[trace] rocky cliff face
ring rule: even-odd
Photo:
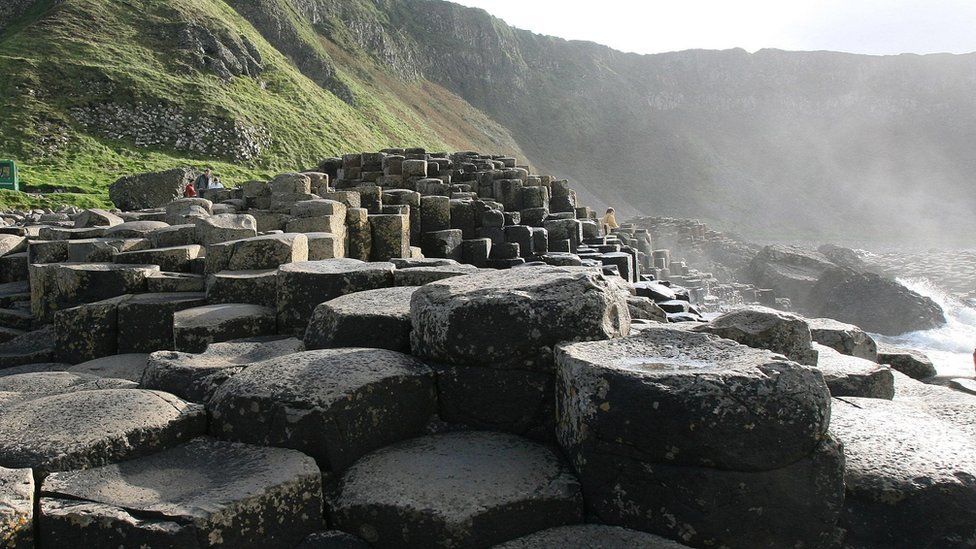
[[[976,81],[976,55],[949,55],[877,57],[824,52],[742,51],[690,51],[646,56],[622,53],[591,43],[565,41],[512,28],[482,11],[434,0],[378,0],[372,3],[323,0],[294,0],[298,11],[318,25],[324,34],[347,34],[355,45],[387,63],[398,75],[420,75],[447,87],[509,128],[533,161],[575,179],[595,197],[632,213],[677,213],[712,218],[757,237],[818,238],[852,235],[875,239],[937,240],[975,226],[969,215],[976,202],[967,188],[976,162],[962,146],[976,137],[976,105],[968,91]],[[581,152],[594,153],[604,161],[582,160]]]

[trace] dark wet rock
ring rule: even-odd
[[[52,474],[44,481],[41,492],[40,533],[46,544],[54,546],[102,547],[190,547],[291,548],[322,524],[322,496],[319,471],[312,459],[296,451],[263,447],[199,438],[179,446],[153,455],[93,469]]]
[[[310,535],[303,540],[295,549],[370,549],[370,545],[360,538],[347,533],[336,530],[318,532]]]
[[[386,349],[410,353],[410,299],[417,287],[405,287],[401,286],[351,293],[317,305],[306,330],[304,340],[307,350],[340,347],[357,347]]]
[[[0,467],[31,467],[40,472],[89,468],[158,451],[203,433],[206,427],[206,414],[201,406],[189,404],[169,394],[137,389],[109,389],[73,392],[27,400],[6,408],[0,416]]]
[[[937,372],[933,363],[925,354],[915,350],[900,348],[883,343],[878,345],[877,362],[881,364],[885,364],[889,365],[894,369],[914,379],[925,379],[936,375]]]
[[[745,470],[764,470],[782,467],[808,456],[823,441],[829,420],[830,396],[822,376],[816,369],[799,365],[767,351],[758,350],[710,335],[662,327],[648,327],[638,335],[615,340],[569,344],[557,348],[557,392],[559,439],[585,478],[587,462],[594,453],[636,451],[645,460],[677,464]]]
[[[40,329],[28,332],[17,336],[12,339],[0,344],[0,370],[25,364],[51,362],[56,358],[53,347],[54,331],[50,325]]]
[[[26,468],[18,469],[9,469],[0,467],[0,546],[9,549],[29,549],[34,547],[34,506],[35,502],[34,493],[35,489],[33,477],[31,470]]]
[[[871,336],[858,327],[827,318],[806,319],[809,326],[812,337],[815,342],[835,350],[842,354],[848,355],[872,361],[877,361],[878,355],[878,346]]]
[[[890,368],[868,360],[842,354],[826,346],[815,344],[815,348],[819,354],[817,368],[821,371],[833,397],[839,397],[843,396],[888,399],[892,399],[895,393],[893,376]]]
[[[291,354],[304,350],[302,342],[295,338],[283,338],[274,335],[209,344],[204,352],[197,354],[172,351],[163,351],[150,354],[141,381],[141,387],[168,392],[193,402],[206,402],[220,385],[248,365]]]
[[[333,259],[313,262],[300,262],[283,265],[279,268],[278,279],[277,308],[280,333],[303,336],[314,310],[319,304],[349,293],[388,287],[393,286],[393,264],[385,262],[366,263],[352,259]]]
[[[844,457],[841,445],[828,435],[810,455],[781,468],[761,471],[739,471],[700,467],[678,466],[647,461],[639,453],[622,447],[613,453],[591,454],[581,477],[588,512],[602,522],[652,532],[697,547],[730,547],[779,549],[785,547],[833,547],[837,533],[836,525],[844,504]]]
[[[498,545],[493,549],[550,549],[554,548],[601,549],[687,549],[687,546],[672,540],[644,532],[613,526],[594,524],[584,524],[551,528]]]
[[[902,402],[876,399],[842,398],[834,401],[831,430],[844,443],[847,462],[845,477],[847,496],[841,525],[847,532],[846,543],[851,546],[946,547],[969,547],[976,538],[976,441],[945,422]]]
[[[147,293],[129,297],[118,304],[118,352],[123,354],[140,353],[148,353],[165,349],[172,349],[174,345],[174,316],[177,312],[206,305],[206,295],[202,293]]]
[[[888,335],[899,335],[907,332],[932,329],[944,325],[946,321],[943,311],[934,301],[911,290],[894,280],[871,273],[858,273],[852,270],[839,268],[826,271],[811,291],[809,308],[818,316],[831,318],[856,325],[868,331]]]
[[[252,365],[220,386],[207,404],[212,416],[211,433],[222,438],[256,444],[286,447],[300,450],[314,457],[323,468],[332,471],[343,470],[364,454],[392,443],[421,434],[436,407],[433,373],[425,365],[409,355],[378,349],[345,348],[311,351],[289,355]]]
[[[795,315],[763,307],[751,307],[732,311],[721,315],[710,322],[695,328],[696,331],[711,333],[756,348],[765,349],[782,354],[794,361],[808,365],[815,365],[817,361],[817,353],[812,347],[811,332],[804,318]]]
[[[338,528],[358,535],[375,547],[383,548],[434,547],[485,547],[544,529],[578,522],[582,515],[582,500],[577,481],[558,457],[545,447],[515,436],[488,432],[457,432],[414,439],[367,455],[346,471],[331,502],[332,516]]]
[[[821,253],[794,246],[773,245],[765,247],[754,257],[747,270],[746,279],[759,287],[773,289],[778,296],[787,297],[796,305],[803,306],[810,302],[810,294],[822,274],[836,265]]]

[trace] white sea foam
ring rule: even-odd
[[[948,324],[936,329],[913,332],[894,337],[871,334],[878,340],[898,346],[923,351],[934,363],[940,376],[965,377],[973,377],[974,373],[973,351],[976,346],[976,308],[948,294],[927,279],[899,278],[898,280],[907,287],[934,300],[945,312]]]

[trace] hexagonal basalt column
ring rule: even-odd
[[[342,530],[355,533],[377,548],[486,547],[543,529],[578,522],[582,515],[582,502],[578,483],[564,463],[545,447],[515,436],[488,432],[461,432],[419,438],[369,454],[344,473],[331,506],[336,524]]]
[[[257,444],[298,449],[314,457],[323,469],[340,471],[368,452],[404,439],[420,435],[435,410],[434,380],[431,370],[411,356],[386,350],[345,348],[302,352],[252,365],[220,386],[208,404],[213,416],[212,433],[222,438]]]
[[[295,451],[263,447],[199,438],[177,447],[151,456],[89,470],[53,474],[44,481],[41,493],[40,533],[45,542],[54,546],[103,547],[191,547],[292,548],[308,534],[320,528],[322,523],[322,494],[319,471],[312,459]]]

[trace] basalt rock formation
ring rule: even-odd
[[[290,173],[141,210],[4,213],[0,234],[12,238],[0,260],[0,322],[8,339],[0,346],[0,540],[5,547],[118,546],[282,548],[337,547],[537,547],[581,542],[616,547],[824,547],[910,542],[918,546],[962,546],[974,537],[972,434],[961,417],[970,404],[962,393],[921,399],[927,386],[859,356],[878,349],[858,328],[762,309],[732,312],[708,324],[696,313],[711,278],[671,259],[646,231],[627,225],[608,233],[565,181],[533,173],[512,157],[390,149],[323,160],[318,171]],[[895,459],[917,443],[946,462]],[[932,518],[913,531],[903,514]]]

